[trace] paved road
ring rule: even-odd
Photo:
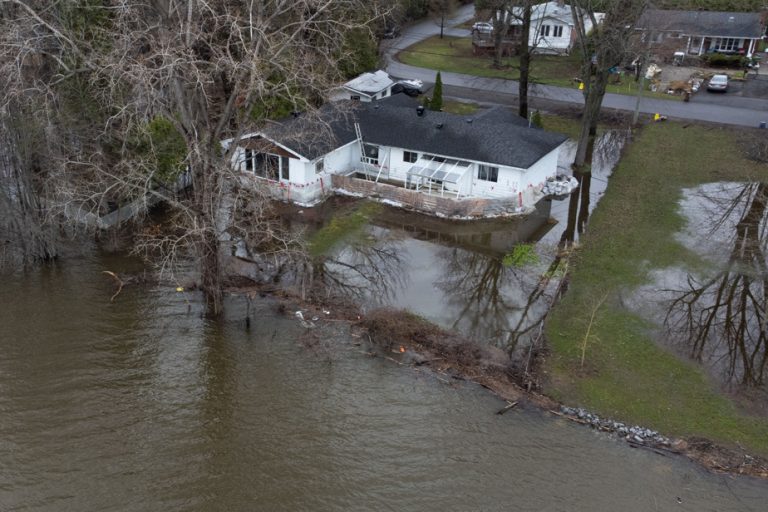
[[[640,111],[647,114],[659,113],[674,118],[756,127],[762,122],[768,122],[768,99],[734,97],[725,95],[720,103],[710,98],[688,102],[645,98],[641,100]],[[434,82],[435,70],[406,65],[397,61],[394,56],[400,51],[422,40],[439,33],[439,27],[434,21],[425,21],[404,29],[400,37],[387,42],[388,46],[385,50],[388,71],[392,76],[404,78],[417,78],[425,82]],[[467,96],[475,100],[481,99],[480,91],[487,92],[490,101],[503,95],[514,96],[518,95],[518,81],[497,78],[483,78],[456,73],[442,72],[443,83],[457,96],[463,91],[474,89],[475,93]],[[529,92],[532,105],[537,99],[572,104],[583,104],[583,96],[579,90],[533,83]],[[636,103],[635,96],[606,94],[602,107],[626,111],[634,111]],[[447,25],[452,26],[473,18],[475,7],[471,4],[461,8]],[[451,28],[446,30],[447,35],[462,37],[470,35],[468,30]],[[699,94],[708,94],[703,91]]]

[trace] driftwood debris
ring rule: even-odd
[[[110,299],[110,303],[114,302],[114,300],[120,293],[125,283],[118,277],[118,275],[113,272],[109,271],[102,271],[102,273],[106,274],[113,278],[116,282],[118,287],[116,291]]]
[[[514,408],[518,405],[519,401],[510,402],[508,401],[506,406],[498,411],[497,411],[496,415],[502,415],[506,413],[508,411]]]

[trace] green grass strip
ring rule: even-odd
[[[574,257],[569,292],[549,316],[546,332],[552,351],[547,370],[551,376],[550,393],[567,403],[586,407],[605,415],[651,427],[671,435],[703,436],[724,444],[737,443],[762,455],[768,455],[768,418],[750,416],[738,408],[699,367],[659,346],[651,336],[652,326],[622,306],[621,298],[649,280],[648,271],[676,265],[691,266],[699,265],[700,259],[676,241],[674,236],[685,224],[677,209],[683,188],[716,181],[744,181],[766,172],[759,165],[745,159],[738,141],[740,134],[728,129],[665,123],[647,126],[630,145],[610,181],[607,191],[591,219],[581,248]],[[596,315],[585,348],[584,339],[592,309],[606,296]],[[580,365],[582,348],[585,352],[585,366]]]

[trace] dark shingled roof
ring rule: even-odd
[[[686,35],[740,38],[759,38],[763,35],[765,30],[760,21],[759,13],[735,12],[691,11],[661,10],[648,10],[643,15],[638,23],[639,27],[656,30],[681,32]]]
[[[309,159],[315,159],[332,150],[355,140],[354,122],[359,122],[364,142],[387,146],[396,147],[411,151],[508,166],[528,168],[568,139],[563,135],[528,127],[527,121],[500,107],[470,117],[426,110],[423,116],[417,116],[418,101],[403,95],[396,95],[389,98],[367,103],[351,102],[339,102],[328,104],[321,108],[316,118],[305,117],[291,118],[275,124],[264,132],[267,136]]]

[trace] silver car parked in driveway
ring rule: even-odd
[[[728,88],[728,76],[723,74],[717,74],[712,77],[709,81],[707,85],[707,90],[711,92],[726,92]]]

